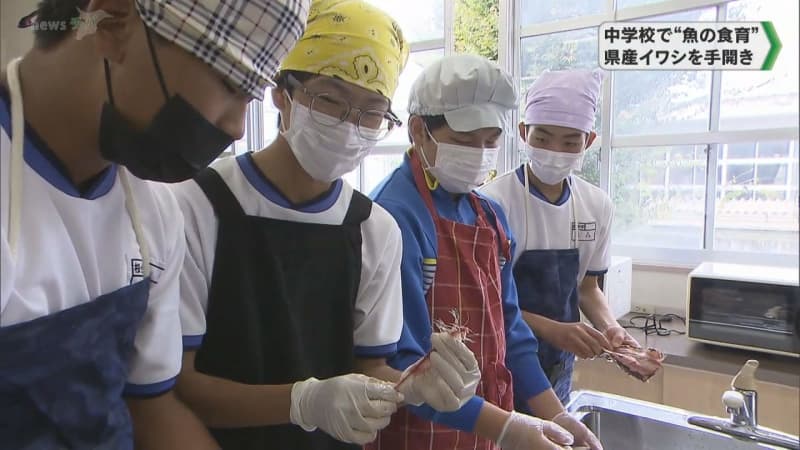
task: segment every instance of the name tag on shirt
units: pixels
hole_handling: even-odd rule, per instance
[[[577,224],[573,221],[572,228],[572,239],[578,241],[595,241],[596,236],[597,222],[578,222]]]

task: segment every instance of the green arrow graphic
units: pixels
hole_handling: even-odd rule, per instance
[[[773,67],[782,47],[781,42],[771,21],[761,22],[770,44],[770,49],[762,65],[761,70],[771,70]]]

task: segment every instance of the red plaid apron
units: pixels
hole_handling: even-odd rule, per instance
[[[506,342],[503,315],[498,247],[509,262],[509,243],[498,221],[496,230],[488,221],[484,210],[475,194],[467,194],[477,215],[475,227],[439,217],[416,152],[412,151],[410,161],[416,185],[435,223],[438,247],[438,260],[434,280],[426,295],[431,320],[441,319],[446,323],[452,323],[451,311],[457,310],[464,325],[469,326],[471,342],[466,343],[479,362],[482,377],[476,393],[489,402],[509,411],[513,409],[513,398],[511,374],[505,365]],[[389,426],[380,432],[376,441],[366,446],[367,450],[493,450],[497,448],[492,441],[481,438],[472,433],[462,432],[421,419],[404,408],[394,415]]]

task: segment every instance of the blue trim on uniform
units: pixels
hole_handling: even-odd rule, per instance
[[[430,337],[432,328],[425,296],[425,269],[423,259],[437,259],[437,242],[434,222],[415,186],[407,154],[402,164],[385,179],[372,194],[372,198],[392,215],[399,226],[402,234],[403,254],[401,265],[404,322],[397,353],[387,361],[390,366],[398,370],[403,370],[422,357],[431,349]],[[538,343],[527,324],[522,320],[511,264],[506,264],[501,271],[502,296],[506,337],[506,363],[513,376],[515,395],[528,399],[551,387],[538,361]],[[451,413],[440,413],[425,405],[408,409],[419,416],[464,431],[472,432],[484,400],[476,397],[459,410]],[[439,186],[431,194],[441,217],[473,225],[477,217],[467,196],[454,196]],[[510,251],[513,255],[515,245],[506,218],[499,205],[479,194],[488,216],[492,217],[492,207],[512,243]]]
[[[531,194],[543,201],[556,206],[560,206],[564,204],[569,200],[570,194],[570,190],[569,183],[563,182],[563,187],[561,195],[555,202],[551,202],[533,183],[529,183],[529,190]],[[524,171],[527,165],[523,165],[515,170],[517,178],[524,187]]]
[[[171,390],[176,385],[176,377],[173,377],[164,381],[155,383],[142,385],[127,383],[123,391],[123,396],[127,397],[150,398],[159,396]]]
[[[608,269],[604,269],[602,270],[597,270],[595,271],[591,270],[587,270],[585,275],[588,276],[601,276],[607,273],[608,271]]]
[[[198,349],[202,344],[205,335],[184,335],[182,338],[184,351],[189,351]]]
[[[113,163],[98,173],[82,192],[71,180],[67,171],[63,164],[35,130],[26,121],[25,128],[25,141],[23,145],[24,160],[36,173],[57,189],[69,196],[91,200],[102,197],[110,191],[115,183],[117,166]],[[0,86],[0,125],[5,131],[11,139],[10,97],[4,86]]]
[[[397,343],[395,343],[377,346],[355,346],[354,351],[355,356],[361,358],[373,358],[388,357],[395,354],[397,351]]]
[[[417,406],[408,405],[407,408],[418,416],[423,418],[451,428],[467,431],[474,430],[475,425],[485,400],[478,396],[473,396],[460,410],[453,412],[439,412],[425,405]]]
[[[318,197],[307,202],[297,204],[293,203],[269,180],[264,175],[257,167],[253,161],[251,153],[246,153],[236,157],[237,162],[245,176],[252,186],[257,190],[268,200],[284,208],[306,213],[320,213],[329,209],[336,203],[342,190],[343,183],[341,179],[338,179],[332,183],[330,189]]]

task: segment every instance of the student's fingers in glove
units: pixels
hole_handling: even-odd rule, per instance
[[[364,445],[374,441],[377,437],[377,431],[361,431],[353,429],[346,432],[338,437],[333,436],[345,442],[354,444],[359,445]]]
[[[420,388],[426,403],[437,411],[448,412],[457,410],[460,406],[459,397],[454,393],[452,389],[440,375],[437,369],[432,367],[429,373],[425,374],[424,379],[414,381],[420,383]]]
[[[392,401],[378,400],[370,400],[359,406],[359,410],[362,416],[366,419],[379,419],[391,417],[398,409],[398,403]]]
[[[594,355],[590,345],[587,341],[591,341],[589,338],[585,339],[580,335],[576,333],[574,337],[570,338],[572,343],[571,348],[565,349],[570,351],[580,358],[583,359],[587,359],[593,357]]]
[[[592,352],[591,356],[595,356],[601,354],[605,348],[611,348],[611,345],[603,334],[597,330],[588,326],[584,326],[582,330],[588,339],[584,339],[584,342],[590,346]]]
[[[444,380],[454,394],[459,395],[463,389],[465,383],[460,373],[438,352],[433,352],[430,354],[431,366],[432,370],[431,375],[437,375]]]
[[[449,362],[454,365],[458,363],[458,367],[465,372],[472,372],[478,370],[478,363],[472,351],[460,340],[446,333],[436,333],[432,335],[431,340],[433,349],[441,353],[444,358]]]
[[[574,441],[573,435],[568,431],[557,423],[549,421],[542,421],[542,430],[545,436],[550,440],[561,445],[571,445]]]
[[[575,444],[581,444],[587,447],[591,450],[603,450],[603,446],[597,437],[593,433],[589,432],[583,438],[581,442],[577,442],[577,439]]]
[[[391,415],[380,417],[363,417],[363,419],[353,423],[352,425],[355,430],[363,432],[376,432],[386,427],[390,423],[391,419]]]
[[[392,384],[378,380],[370,379],[365,382],[365,387],[366,399],[371,400],[383,400],[387,402],[397,403],[402,402],[403,398],[402,394],[396,390]]]

